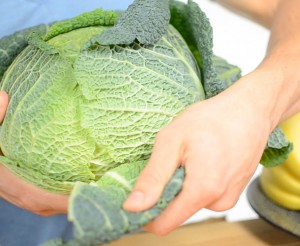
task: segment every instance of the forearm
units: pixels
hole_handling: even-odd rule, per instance
[[[273,16],[278,4],[281,1],[279,0],[228,0],[212,0],[227,8],[254,21],[268,28],[270,28]]]
[[[300,27],[300,0],[281,0],[279,3],[272,19],[270,39],[266,56],[260,67],[269,69],[277,74],[278,92],[276,106],[274,113],[279,115],[279,121],[286,119],[300,110]]]
[[[232,89],[236,90],[233,94],[242,94],[240,100],[245,100],[248,94],[251,95],[248,99],[254,105],[258,113],[263,114],[270,120],[270,131],[281,122],[287,118],[300,111],[300,21],[300,0],[282,0],[277,2],[277,6],[270,18],[270,27],[271,33],[267,53],[265,58],[255,71],[244,77],[239,81],[236,84]],[[222,0],[218,0],[221,2],[232,3],[241,7],[246,8],[256,5],[257,1],[253,1],[252,4],[248,1]],[[245,6],[246,2],[249,2],[249,7]]]
[[[254,18],[266,14],[265,22],[271,31],[269,43],[266,56],[263,61],[254,72],[242,80],[237,84],[242,84],[241,88],[245,86],[245,88],[249,87],[254,103],[263,110],[260,112],[267,114],[270,119],[271,128],[300,110],[300,18],[300,0],[267,0],[263,1],[259,0],[217,0],[219,3],[226,4],[231,7],[253,17]],[[244,86],[247,81],[250,76],[250,85]]]

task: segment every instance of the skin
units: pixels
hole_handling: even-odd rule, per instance
[[[215,211],[224,211],[233,207],[256,169],[270,133],[279,123],[300,110],[300,30],[300,0],[270,0],[266,1],[256,0],[220,0],[216,2],[230,7],[236,11],[243,12],[249,17],[271,29],[271,35],[267,55],[260,65],[251,73],[243,77],[232,87],[215,97],[192,105],[176,118],[157,135],[152,155],[147,166],[140,175],[133,191],[123,206],[127,210],[135,212],[142,211],[154,205],[177,167],[184,166],[186,170],[186,176],[182,191],[159,217],[145,227],[148,231],[158,235],[164,235],[172,231],[195,213],[203,208]]]
[[[152,155],[147,166],[139,177],[133,192],[124,205],[125,209],[136,212],[149,208],[155,203],[177,167],[183,165],[186,170],[186,177],[182,191],[167,208],[163,214],[147,226],[147,230],[158,235],[164,235],[173,230],[196,212],[203,208],[207,208],[216,211],[223,211],[233,207],[256,169],[270,133],[278,123],[300,110],[300,103],[298,99],[300,94],[300,35],[299,31],[300,21],[299,14],[300,4],[299,0],[264,0],[219,0],[218,2],[244,14],[271,29],[270,41],[266,57],[256,70],[240,79],[236,84],[214,98],[192,105],[176,118],[157,135]],[[24,182],[2,165],[0,165],[1,178],[0,183],[0,196],[13,204],[41,215],[49,215],[67,211],[68,197],[51,193]],[[0,119],[3,119],[8,101],[6,93],[0,93]]]
[[[67,210],[68,200],[68,196],[64,195],[59,195],[51,193],[33,185],[28,183],[21,179],[4,166],[0,165],[1,180],[0,181],[0,197],[19,207],[23,208],[32,212],[40,215],[47,216],[56,214],[61,213],[65,213]]]
[[[268,28],[270,28],[270,27],[272,23],[274,13],[280,1],[278,0],[263,0],[265,1],[257,0],[250,1],[248,0],[239,0],[241,1],[233,0],[214,0],[214,1],[238,14],[248,18]]]

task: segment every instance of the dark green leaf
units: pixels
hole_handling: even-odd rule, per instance
[[[241,72],[240,68],[227,62],[226,60],[222,58],[217,56],[213,56],[213,65],[216,72],[218,78],[226,88],[230,86],[240,78],[241,78]]]
[[[268,141],[267,145],[260,162],[266,167],[273,167],[277,165],[281,164],[287,159],[289,154],[293,149],[293,144],[288,141],[285,136],[281,129],[278,126],[271,134]]]
[[[172,179],[166,187],[160,199],[155,206],[143,212],[137,213],[133,213],[126,211],[122,208],[122,205],[129,193],[129,191],[117,185],[109,185],[109,182],[100,186],[84,184],[81,183],[76,185],[71,196],[71,201],[69,209],[69,217],[74,226],[74,239],[68,243],[68,245],[81,246],[94,246],[103,244],[119,238],[125,234],[132,233],[158,216],[166,207],[169,202],[174,199],[174,198],[181,189],[184,178],[184,169],[182,168],[177,170]]]
[[[40,34],[45,34],[47,30],[50,27],[47,25],[40,25],[38,26],[22,30],[8,36],[6,36],[0,39],[0,80],[8,67],[13,61],[16,57],[28,44],[27,38],[29,33],[33,32],[33,31]]]
[[[170,2],[171,14],[171,23],[181,34],[189,46],[200,66],[203,77],[203,83],[207,99],[208,98],[216,95],[227,88],[226,84],[223,84],[223,81],[219,79],[213,63],[213,36],[212,28],[208,19],[205,14],[200,8],[197,4],[190,0],[185,4],[178,1],[173,0]]]
[[[170,19],[169,2],[168,0],[135,0],[121,16],[117,22],[116,26],[104,32],[93,41],[97,41],[101,44],[105,45],[120,44],[130,44],[137,40],[142,44],[155,44],[167,31]]]

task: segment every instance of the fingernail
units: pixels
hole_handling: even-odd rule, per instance
[[[144,199],[144,195],[143,193],[138,191],[135,191],[131,193],[127,199],[124,205],[124,206],[128,207],[126,206],[134,207],[132,206],[136,207],[140,207],[143,203]]]

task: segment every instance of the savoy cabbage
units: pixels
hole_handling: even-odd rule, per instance
[[[213,54],[212,29],[207,18],[196,3],[190,0],[187,4],[176,1],[137,0],[123,13],[99,9],[68,20],[27,29],[0,39],[0,67],[1,89],[9,93],[10,101],[5,119],[0,130],[0,139],[1,149],[4,154],[0,159],[3,164],[25,180],[53,192],[71,195],[69,207],[69,219],[74,223],[74,238],[68,243],[57,238],[46,245],[99,245],[110,241],[135,230],[159,215],[180,190],[184,179],[184,169],[179,168],[166,188],[160,200],[152,209],[139,213],[131,213],[123,210],[122,205],[151,154],[152,147],[156,133],[190,104],[214,96],[224,90],[240,77],[240,71],[238,67],[228,64],[225,60]],[[261,162],[267,166],[279,164],[285,159],[291,149],[291,145],[285,138],[280,129],[276,129],[270,138]]]

